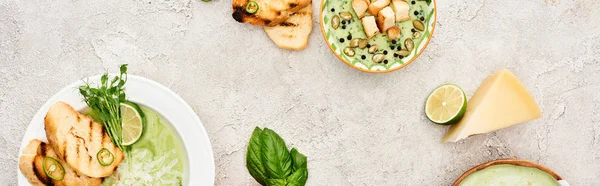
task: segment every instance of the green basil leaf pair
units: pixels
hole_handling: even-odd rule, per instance
[[[270,129],[266,128],[262,131],[260,128],[256,127],[253,132],[248,145],[246,156],[246,165],[249,172],[254,179],[262,185],[271,186],[304,186],[308,177],[307,161],[307,157],[300,153],[293,147],[290,153],[287,149],[285,142],[277,133]]]

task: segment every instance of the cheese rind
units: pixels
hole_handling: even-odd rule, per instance
[[[467,109],[463,118],[456,124],[452,126],[442,141],[442,143],[449,142],[454,142],[468,137],[472,135],[485,133],[508,127],[543,117],[541,111],[530,93],[517,77],[508,70],[505,69],[489,76],[476,91],[467,104]]]

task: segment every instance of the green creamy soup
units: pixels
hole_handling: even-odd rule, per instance
[[[149,109],[142,107],[147,120],[147,124],[141,139],[131,146],[131,157],[126,157],[124,161],[120,164],[117,170],[114,174],[106,178],[102,185],[182,185],[183,181],[184,165],[184,153],[182,152],[180,139],[176,135],[172,129],[167,126],[155,112]]]
[[[388,68],[396,62],[403,64],[409,61],[410,57],[414,57],[418,51],[418,47],[425,39],[429,37],[430,31],[427,25],[433,13],[425,1],[413,0],[408,0],[410,20],[394,23],[400,29],[401,34],[399,39],[394,41],[388,39],[387,33],[379,33],[368,40],[369,46],[377,45],[377,52],[369,53],[368,47],[363,49],[358,48],[354,48],[354,56],[349,56],[343,52],[345,48],[350,46],[350,41],[355,38],[367,39],[361,21],[356,14],[352,7],[352,0],[328,0],[324,5],[324,21],[327,22],[325,30],[329,30],[326,37],[331,39],[334,46],[341,49],[341,56],[347,59],[352,63],[358,62],[363,64],[368,67],[377,64],[385,66]],[[338,16],[344,12],[352,13],[352,19],[349,21],[343,21],[340,18],[340,24],[336,30],[331,23],[334,16]],[[406,57],[398,55],[394,55],[395,52],[402,50],[407,50],[405,43],[406,39],[411,39],[415,45]],[[420,20],[425,26],[425,31],[418,31],[413,25],[413,20]],[[373,55],[381,54],[385,55],[385,59],[378,63],[373,63]],[[372,15],[367,12],[365,16]]]
[[[479,186],[483,185],[490,186],[521,186],[525,185],[530,186],[561,186],[558,182],[554,177],[547,173],[543,171],[536,168],[527,167],[512,165],[494,165],[473,173],[464,179],[460,184],[460,186]]]

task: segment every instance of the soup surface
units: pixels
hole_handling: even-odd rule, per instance
[[[543,171],[536,168],[527,167],[512,165],[494,165],[473,173],[464,179],[460,184],[460,186],[479,186],[483,185],[492,186],[521,186],[525,185],[530,186],[558,186],[560,185],[556,179],[549,174]]]
[[[131,146],[131,157],[126,157],[124,161],[120,164],[117,170],[114,174],[106,178],[102,185],[183,185],[184,167],[186,154],[182,151],[180,140],[173,129],[169,128],[165,122],[160,118],[158,114],[147,108],[141,107],[148,121],[141,138],[136,143]]]

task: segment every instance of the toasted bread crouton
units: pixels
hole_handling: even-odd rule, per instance
[[[101,124],[94,122],[92,118],[86,115],[81,114],[75,110],[69,105],[63,102],[58,102],[51,106],[44,120],[46,135],[50,145],[57,154],[59,158],[64,160],[66,164],[80,174],[95,178],[99,178],[108,176],[114,172],[114,171],[124,158],[124,154],[113,143]],[[101,165],[96,156],[99,151],[104,148],[113,154],[114,158],[113,162],[109,165]]]
[[[370,3],[369,0],[353,0],[352,3],[352,7],[354,10],[356,14],[359,18],[363,18],[364,17],[366,12],[368,8]]]
[[[78,174],[61,159],[57,155],[48,144],[36,139],[29,141],[28,147],[24,148],[23,153],[19,159],[19,168],[22,173],[32,185],[37,186],[49,185],[62,186],[72,186],[76,185],[89,186],[96,186],[102,184],[102,178],[92,178]],[[55,180],[46,175],[43,168],[43,162],[46,157],[52,158],[58,161],[62,166],[64,170],[64,177],[60,180]]]
[[[401,30],[396,26],[394,26],[390,28],[387,31],[387,36],[389,40],[398,40],[400,38],[401,32],[400,34]]]
[[[304,49],[307,45],[309,36],[312,30],[312,6],[310,3],[309,5],[297,12],[292,14],[289,19],[283,22],[276,26],[272,27],[264,27],[264,29],[267,34],[274,43],[281,48],[291,50],[299,50]]]
[[[395,20],[396,22],[400,22],[410,20],[409,12],[410,12],[408,3],[403,0],[392,0],[392,7],[395,13]]]
[[[288,19],[290,15],[311,4],[311,0],[252,0],[258,4],[258,10],[253,14],[248,13],[245,9],[247,4],[250,0],[233,0],[232,4],[232,8],[233,12],[232,15],[235,20],[239,22],[243,22],[261,26],[275,26],[284,21]]]
[[[387,30],[387,29],[392,27],[395,26],[395,19],[393,10],[389,7],[385,7],[385,8],[381,10],[378,14],[377,19],[377,24],[379,28],[381,33],[385,33]]]
[[[381,10],[390,4],[390,0],[376,0],[376,1],[371,3],[368,8],[369,13],[374,16],[377,16],[380,10]]]
[[[378,29],[376,21],[374,16],[366,16],[361,19],[361,20],[365,33],[366,34],[369,39],[378,33],[379,33],[379,29]]]

